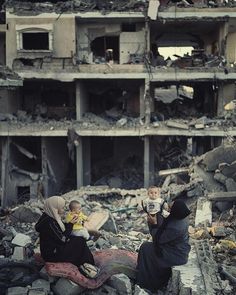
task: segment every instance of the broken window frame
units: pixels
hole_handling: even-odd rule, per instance
[[[50,25],[29,26],[25,26],[21,25],[16,26],[16,37],[17,47],[17,51],[24,52],[52,52],[53,50],[53,32],[52,25],[48,24]],[[36,33],[34,34],[41,33],[47,33],[48,35],[48,49],[24,49],[23,46],[23,34],[27,34],[25,33]]]

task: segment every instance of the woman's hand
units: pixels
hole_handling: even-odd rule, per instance
[[[78,216],[76,215],[75,214],[70,222],[73,224],[75,224],[78,220]]]
[[[148,214],[147,217],[147,222],[151,224],[157,224],[157,220],[156,215],[152,215]]]

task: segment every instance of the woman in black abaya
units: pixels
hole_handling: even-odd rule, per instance
[[[147,219],[153,240],[152,242],[146,242],[141,245],[138,255],[137,274],[137,283],[142,287],[154,292],[166,285],[171,274],[171,267],[174,266],[186,264],[188,259],[188,255],[190,250],[188,230],[188,219],[187,217],[190,213],[190,211],[182,200],[175,200],[170,210],[170,214],[163,222],[161,226],[156,221],[161,219],[156,216],[148,215]]]
[[[44,212],[38,221],[35,226],[36,231],[39,232],[40,242],[40,249],[42,257],[46,262],[69,262],[79,267],[81,265],[85,263],[94,264],[93,256],[88,247],[84,238],[82,237],[76,237],[70,236],[72,230],[73,224],[77,221],[77,217],[74,217],[70,223],[64,224],[61,219],[61,213],[62,215],[64,210],[65,204],[65,200],[58,196],[54,196],[49,198],[45,200]]]

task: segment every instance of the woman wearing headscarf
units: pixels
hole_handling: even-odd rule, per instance
[[[69,262],[79,267],[81,264],[87,263],[94,264],[94,260],[92,254],[89,249],[84,238],[82,237],[76,237],[70,236],[73,226],[76,221],[76,217],[69,223],[64,224],[62,221],[61,216],[63,213],[65,205],[65,200],[58,196],[54,196],[46,199],[44,207],[44,211],[42,215],[38,221],[35,226],[36,231],[39,232],[40,244],[40,248],[41,254],[44,260],[48,262]]]
[[[146,242],[141,245],[138,255],[137,274],[137,283],[142,287],[154,292],[166,285],[171,274],[171,267],[174,266],[186,264],[188,260],[188,255],[190,250],[188,230],[188,219],[187,217],[191,212],[182,200],[176,200],[171,207],[169,216],[159,226],[158,223],[160,220],[160,216],[154,216],[148,215],[147,219],[151,235],[152,235],[152,242]]]

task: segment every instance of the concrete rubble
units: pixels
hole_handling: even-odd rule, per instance
[[[169,201],[178,198],[183,198],[192,211],[189,230],[191,239],[192,249],[187,266],[173,267],[172,276],[166,290],[161,290],[159,294],[218,294],[219,290],[224,290],[224,294],[235,294],[236,244],[235,228],[236,230],[235,207],[232,201],[230,208],[222,212],[217,209],[215,200],[207,197],[214,193],[215,172],[223,162],[229,164],[235,161],[235,152],[227,146],[221,146],[200,157],[195,157],[188,170],[189,180],[184,183],[179,184],[178,177],[163,176],[162,185],[162,196]],[[147,294],[145,290],[140,289],[135,283],[123,274],[114,275],[101,287],[97,290],[86,290],[64,278],[50,278],[34,261],[32,254],[39,251],[37,235],[34,230],[34,225],[43,206],[42,200],[30,201],[18,206],[17,210],[10,208],[2,213],[1,221],[0,268],[1,285],[7,294],[55,294],[59,295],[86,294],[90,295],[95,294],[132,294],[136,295]],[[67,204],[73,199],[79,200],[86,215],[95,214],[100,221],[100,231],[101,235],[96,241],[90,240],[88,244],[91,250],[95,251],[101,249],[125,249],[137,252],[142,242],[150,239],[144,213],[141,208],[141,200],[146,197],[146,189],[130,190],[111,188],[104,186],[96,187],[84,187],[79,190],[69,192],[63,195]],[[23,263],[23,267],[19,276],[10,271],[8,277],[3,275],[6,267],[17,267],[17,263]],[[211,173],[213,185],[210,184],[206,187],[202,178],[203,173]],[[227,177],[234,177],[234,171],[227,170]],[[196,166],[200,166],[202,175],[198,175]],[[222,156],[221,149],[227,150],[227,155]],[[18,282],[17,286],[12,284],[9,280]],[[27,268],[27,263],[31,263],[31,269]],[[16,218],[19,211],[21,218]],[[187,194],[193,190],[194,194]],[[227,198],[221,202],[228,202]],[[28,274],[25,282],[23,278]],[[226,185],[222,189],[227,190]],[[208,277],[210,271],[212,276]]]

